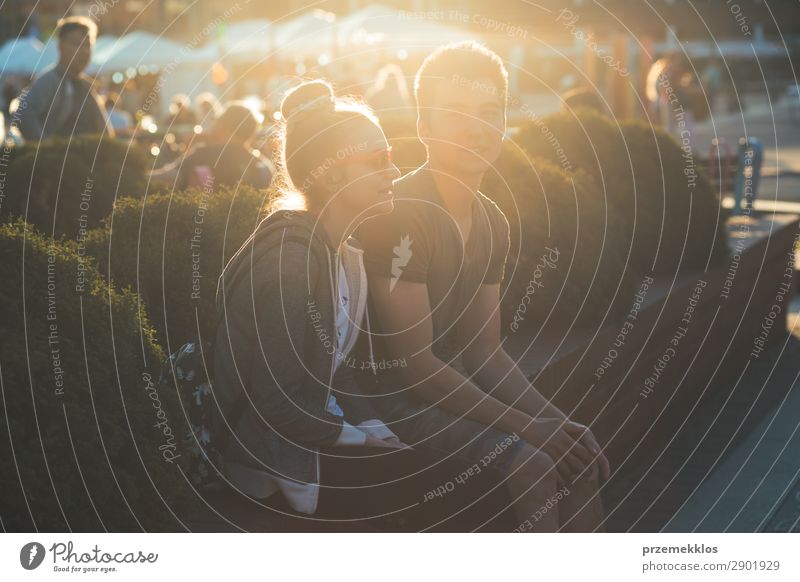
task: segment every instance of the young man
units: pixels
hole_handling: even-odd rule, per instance
[[[56,33],[58,38],[59,60],[57,64],[37,78],[30,89],[22,94],[19,109],[20,115],[19,128],[27,141],[39,141],[54,135],[65,136],[106,133],[113,136],[113,132],[92,88],[92,81],[82,73],[90,62],[97,30],[95,23],[91,19],[80,17],[72,17],[59,21]]]
[[[476,43],[461,43],[440,48],[425,60],[415,78],[418,135],[427,147],[428,162],[394,184],[395,211],[362,223],[357,235],[365,251],[365,267],[368,272],[373,363],[361,377],[363,389],[374,395],[373,403],[401,439],[410,445],[423,444],[462,460],[466,471],[491,467],[504,473],[521,528],[533,531],[591,531],[601,528],[603,513],[597,490],[599,477],[608,478],[609,466],[590,430],[572,421],[537,392],[503,348],[500,336],[500,285],[509,244],[509,224],[498,206],[478,191],[483,175],[500,154],[506,123],[507,71],[498,55]]]

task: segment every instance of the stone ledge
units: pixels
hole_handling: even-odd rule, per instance
[[[670,441],[702,399],[724,399],[735,389],[757,391],[757,387],[737,386],[737,382],[759,355],[757,348],[775,345],[786,340],[786,316],[795,286],[794,262],[789,253],[800,231],[797,215],[754,215],[749,219],[738,217],[728,220],[730,248],[742,253],[737,265],[731,257],[727,263],[709,270],[682,273],[677,276],[654,275],[637,315],[620,345],[618,336],[625,321],[609,322],[599,329],[573,329],[565,333],[565,325],[548,324],[534,341],[535,332],[507,337],[506,348],[539,390],[570,416],[592,427],[617,473],[618,483],[634,483],[663,455],[684,455],[670,448]],[[762,327],[775,304],[782,306],[765,333]],[[604,498],[620,498],[613,479],[604,492]],[[617,520],[612,529],[624,529],[639,516]],[[777,300],[787,267],[791,275],[781,300]],[[688,322],[682,320],[690,304],[694,303]],[[698,280],[703,282],[697,295]]]

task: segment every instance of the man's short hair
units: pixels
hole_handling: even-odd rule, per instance
[[[449,44],[439,47],[425,59],[416,74],[414,85],[414,93],[418,110],[422,115],[430,108],[431,86],[436,80],[445,80],[469,86],[469,82],[477,82],[486,78],[494,83],[500,94],[501,101],[505,107],[508,90],[508,74],[501,58],[494,52],[482,44],[475,41],[466,41]]]
[[[84,35],[89,35],[93,40],[97,35],[97,26],[95,22],[87,17],[76,16],[60,19],[57,24],[56,31],[59,40],[63,39],[65,36],[74,32],[80,32]]]

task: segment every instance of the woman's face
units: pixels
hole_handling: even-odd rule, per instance
[[[332,192],[332,204],[352,214],[355,220],[361,221],[365,219],[393,211],[392,182],[402,174],[392,162],[388,143],[380,127],[366,120],[353,123],[347,132],[347,142],[336,151],[334,161],[337,183]]]

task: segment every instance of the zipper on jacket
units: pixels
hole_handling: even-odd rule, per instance
[[[371,336],[371,328],[369,316],[369,308],[368,297],[365,311],[367,332],[368,343],[370,355],[370,362],[373,373],[373,375],[377,376],[376,366],[374,357],[373,346]]]
[[[338,302],[338,252],[334,253],[333,258],[333,266],[331,266],[331,252],[327,245],[325,245],[329,263],[329,279],[331,287],[331,291],[333,322],[333,336],[336,346],[331,363],[330,374],[327,395],[325,404],[326,410],[331,390],[335,369],[335,365],[336,353],[339,348],[338,341],[338,337],[336,331],[336,318]]]

